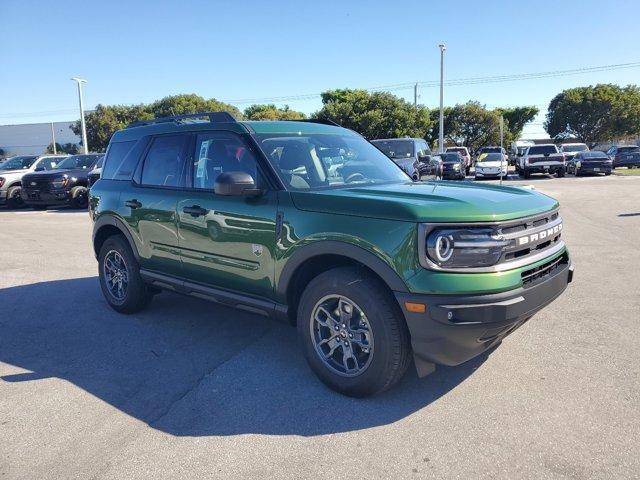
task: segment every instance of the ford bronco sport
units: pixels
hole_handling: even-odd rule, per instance
[[[272,315],[296,323],[303,351],[313,371],[330,387],[349,396],[367,396],[388,389],[401,378],[413,359],[421,377],[433,371],[435,364],[457,365],[491,348],[561,294],[572,279],[572,267],[563,238],[557,200],[528,189],[450,182],[414,182],[402,169],[358,134],[325,121],[237,121],[223,112],[175,117],[135,124],[114,134],[108,147],[101,178],[90,188],[89,213],[94,223],[93,244],[99,267],[100,285],[107,302],[118,312],[134,313],[148,306],[152,296],[162,290],[170,290],[265,315]]]

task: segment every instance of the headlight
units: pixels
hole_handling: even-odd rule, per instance
[[[3,186],[5,182],[5,178],[1,177],[0,178],[0,187],[2,187]]]
[[[65,188],[68,183],[69,179],[66,176],[61,178],[53,180],[51,185],[55,188]]]
[[[459,170],[460,168],[460,164],[456,164],[453,166],[454,170]]]
[[[576,161],[575,164],[576,167],[579,168],[581,167],[581,161]]]
[[[460,228],[439,228],[429,233],[426,239],[426,250],[427,260],[437,267],[448,268],[475,267],[487,267],[497,264],[510,242],[492,228],[482,227],[462,227]]]

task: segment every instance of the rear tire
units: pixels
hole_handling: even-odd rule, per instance
[[[148,306],[153,296],[153,292],[143,281],[139,272],[139,266],[126,239],[120,235],[114,235],[106,239],[100,250],[98,258],[99,266],[99,277],[101,289],[106,300],[113,309],[121,313],[129,314],[139,312]]]
[[[297,319],[298,333],[307,362],[322,382],[335,391],[352,397],[363,397],[378,394],[394,385],[403,377],[410,363],[411,351],[409,333],[401,311],[390,290],[376,278],[361,269],[350,267],[342,267],[330,270],[319,275],[310,282],[304,291],[299,303]]]
[[[6,203],[8,208],[15,209],[24,207],[24,201],[21,196],[21,186],[13,186],[8,189],[7,194],[7,198]]]
[[[523,172],[523,176],[525,179],[529,179],[531,177],[531,173],[526,169],[525,168]]]
[[[565,177],[565,169],[563,168],[556,172],[556,174],[558,178],[562,178]]]

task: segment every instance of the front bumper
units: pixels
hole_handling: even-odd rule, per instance
[[[55,190],[45,192],[23,188],[21,195],[26,205],[45,205],[68,204],[71,197],[69,189]]]
[[[481,295],[434,295],[394,292],[404,314],[411,336],[412,348],[417,360],[437,364],[452,366],[458,365],[482,353],[495,345],[560,295],[573,279],[573,268],[567,256],[566,263],[562,263],[552,272],[522,287],[502,293]],[[407,310],[404,302],[421,303],[426,305],[426,313],[414,313]]]
[[[442,174],[443,179],[459,179],[464,177],[465,176],[464,171],[458,170],[444,170]]]
[[[475,175],[476,177],[489,178],[498,178],[501,176],[501,172],[500,171],[496,172],[492,172],[478,171],[476,168]],[[506,169],[502,171],[502,176],[506,177],[508,173],[507,173]]]

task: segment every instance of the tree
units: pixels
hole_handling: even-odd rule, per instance
[[[85,119],[87,134],[87,139],[90,150],[100,152],[105,150],[111,137],[115,131],[125,128],[130,124],[136,121],[154,119],[153,113],[143,104],[131,106],[118,105],[110,106],[106,106],[100,104],[96,106],[95,110],[85,115]],[[69,127],[76,135],[81,136],[81,128],[80,119]]]
[[[540,110],[534,106],[522,106],[524,107],[498,108],[497,107],[496,112],[504,117],[506,131],[507,129],[512,140],[515,140],[519,138],[525,125],[536,117]]]
[[[586,143],[594,143],[640,133],[640,91],[637,86],[620,87],[612,84],[599,84],[595,86],[580,87],[565,90],[551,100],[546,118],[545,127],[550,136],[560,139],[574,137]]]
[[[468,147],[472,153],[478,150],[481,146],[500,143],[499,116],[498,111],[491,111],[477,101],[468,101],[470,102],[444,108],[444,136],[445,144],[464,146]],[[439,111],[433,110],[432,115],[435,122],[426,138],[433,146],[437,145],[439,130],[439,125],[438,121]],[[510,141],[511,136],[507,128],[505,128],[505,146]]]
[[[387,92],[378,92],[370,93],[365,90],[340,89],[322,93],[322,100],[323,106],[321,110],[313,114],[313,118],[331,120],[345,127],[357,131],[368,139],[401,137],[406,136],[424,138],[432,124],[428,109],[423,106],[416,107],[412,104]]]
[[[205,99],[196,94],[169,96],[149,104],[140,104],[131,106],[119,105],[110,106],[98,105],[94,111],[86,114],[85,119],[87,131],[87,139],[90,149],[97,152],[105,150],[112,135],[118,130],[125,128],[130,124],[138,121],[183,114],[216,111],[227,111],[238,119],[242,119],[242,114],[237,108],[214,99]],[[81,127],[79,119],[70,127],[76,135],[81,135]]]
[[[292,110],[286,105],[281,109],[272,104],[255,104],[248,107],[244,110],[244,118],[251,120],[297,120],[304,119],[307,117],[304,113]]]
[[[168,96],[163,98],[150,104],[147,108],[157,118],[194,113],[224,111],[228,112],[237,119],[242,119],[242,114],[236,107],[219,101],[213,98],[207,100],[200,96],[195,94],[180,94],[182,95]]]
[[[78,145],[73,143],[67,143],[63,145],[56,142],[56,147],[55,151],[59,154],[64,153],[72,155],[78,154],[79,150]],[[50,143],[47,147],[46,152],[50,154],[54,153],[53,143]]]

